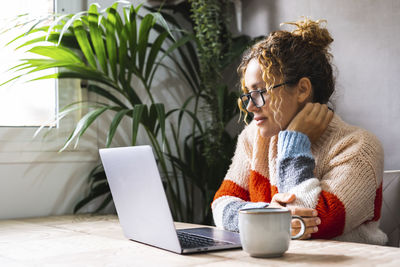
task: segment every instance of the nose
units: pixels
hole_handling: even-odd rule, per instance
[[[252,113],[256,112],[258,109],[255,105],[252,100],[250,100],[246,108],[246,110]]]

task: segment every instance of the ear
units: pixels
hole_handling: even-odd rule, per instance
[[[312,97],[312,86],[311,82],[308,77],[304,77],[300,79],[297,86],[297,102],[301,104],[308,100],[311,101]]]

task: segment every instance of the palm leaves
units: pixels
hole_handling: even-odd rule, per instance
[[[175,220],[205,223],[211,223],[210,202],[223,177],[233,152],[235,137],[230,137],[224,130],[222,140],[225,150],[219,161],[211,164],[206,159],[205,146],[210,142],[205,123],[199,120],[202,110],[202,103],[209,96],[205,94],[201,79],[198,53],[199,45],[194,34],[184,31],[172,15],[167,13],[149,9],[145,15],[139,15],[140,5],[136,7],[132,5],[123,6],[121,13],[116,10],[120,7],[116,3],[100,13],[96,4],[91,5],[88,11],[55,17],[53,25],[45,26],[35,23],[28,32],[16,38],[12,43],[23,38],[28,38],[19,48],[30,47],[29,52],[41,57],[23,59],[20,64],[11,68],[16,74],[10,81],[23,76],[32,76],[32,79],[79,79],[88,83],[86,90],[101,97],[105,102],[83,102],[71,103],[63,108],[55,120],[59,121],[77,110],[86,110],[84,114],[77,123],[61,149],[61,152],[71,145],[77,146],[81,137],[93,123],[106,113],[113,113],[107,133],[105,148],[110,146],[119,126],[124,118],[131,120],[132,126],[130,145],[136,145],[139,127],[145,131],[156,155],[166,188],[172,211]],[[180,108],[167,111],[162,103],[156,103],[152,86],[155,74],[160,66],[168,69],[182,77],[187,86],[191,89],[191,93]],[[88,176],[90,193],[75,206],[75,212],[94,199],[104,197],[96,212],[107,206],[111,199],[107,181],[100,164]],[[228,91],[227,86],[217,86],[215,90],[217,117],[224,126],[238,113],[234,106],[237,95]],[[222,63],[225,66],[244,50],[250,40],[242,35],[234,44]],[[41,75],[41,71],[58,67],[58,73]],[[144,103],[140,97],[140,89],[144,91],[151,103]],[[186,136],[182,136],[182,127],[191,130]],[[164,63],[166,58],[175,64],[174,68]],[[166,139],[166,130],[170,130],[171,140]],[[173,34],[168,24],[178,28]],[[188,119],[191,125],[183,124],[184,118]],[[177,124],[172,123],[172,116],[177,119]],[[138,80],[141,87],[133,86]]]
[[[6,83],[24,76],[32,76],[31,80],[55,78],[60,79],[79,79],[88,82],[87,90],[102,97],[107,102],[86,102],[72,103],[62,109],[56,120],[60,120],[78,109],[84,108],[88,110],[77,123],[61,149],[62,152],[75,141],[75,147],[79,142],[80,138],[93,123],[105,112],[110,112],[114,113],[109,129],[105,146],[109,147],[121,121],[125,117],[129,118],[132,122],[131,145],[135,145],[137,137],[139,126],[142,125],[149,137],[157,154],[159,162],[172,189],[172,178],[170,178],[167,160],[163,154],[158,136],[165,142],[165,109],[163,104],[155,102],[151,86],[157,70],[162,64],[160,60],[171,55],[176,49],[193,39],[190,35],[176,41],[162,15],[156,12],[149,12],[141,19],[138,14],[141,5],[135,8],[133,5],[123,6],[121,13],[117,11],[119,3],[115,3],[104,11],[100,13],[96,4],[91,5],[87,12],[82,12],[72,15],[65,15],[57,17],[51,26],[40,26],[40,23],[35,23],[28,32],[14,39],[11,43],[22,38],[28,39],[18,47],[34,46],[27,51],[41,57],[22,59],[20,64],[11,68],[16,73],[14,77]],[[77,210],[90,200],[107,192],[107,185],[97,169],[89,175],[93,186],[90,196],[79,203],[76,208]],[[140,98],[138,93],[143,87],[151,103],[145,104]],[[58,73],[42,75],[41,71],[58,67]],[[140,80],[141,88],[132,88],[132,79]],[[172,199],[179,199],[174,190]]]
[[[57,73],[33,78],[36,79],[45,79],[49,78],[68,79],[74,78],[89,81],[90,83],[88,90],[97,94],[108,100],[109,103],[97,103],[91,106],[92,110],[83,116],[67,140],[61,151],[65,149],[74,139],[78,139],[97,118],[106,111],[113,111],[115,115],[110,126],[106,146],[110,145],[116,130],[123,117],[128,116],[133,120],[132,135],[132,145],[135,144],[138,128],[140,123],[148,124],[149,117],[143,112],[146,108],[137,93],[137,89],[132,87],[131,82],[133,77],[140,80],[148,95],[151,100],[150,109],[162,109],[163,105],[157,105],[150,90],[154,74],[160,65],[157,61],[161,53],[166,57],[177,45],[166,51],[164,47],[169,36],[169,43],[173,37],[168,25],[159,13],[149,13],[138,23],[138,12],[141,7],[127,6],[123,7],[123,19],[117,11],[118,3],[115,3],[104,11],[99,13],[97,4],[91,5],[88,12],[81,12],[74,15],[65,15],[58,18],[53,25],[41,27],[35,26],[22,36],[16,38],[27,37],[34,33],[41,32],[43,36],[30,39],[20,46],[34,45],[28,52],[41,56],[41,59],[23,59],[21,64],[12,69],[18,73],[13,79],[37,73],[41,71],[53,68],[59,68]],[[163,112],[158,112],[151,118],[159,123],[164,124]],[[157,36],[153,42],[149,39],[150,32],[154,32]],[[48,40],[44,46],[38,44]],[[72,110],[70,105],[65,111]],[[185,37],[184,42],[190,40]]]

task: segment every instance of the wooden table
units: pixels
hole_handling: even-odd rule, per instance
[[[123,235],[117,217],[113,215],[99,216],[79,215],[77,216],[62,216],[26,219],[0,221],[0,266],[132,266],[258,266],[262,265],[273,266],[284,266],[288,265],[305,266],[333,265],[338,266],[400,266],[400,249],[396,248],[325,240],[292,241],[289,249],[282,258],[268,259],[253,258],[240,249],[189,255],[180,255],[128,240]],[[192,227],[195,225],[176,223],[178,228]]]

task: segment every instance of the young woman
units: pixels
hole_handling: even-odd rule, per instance
[[[222,184],[216,194],[212,205],[214,220],[217,226],[233,231],[238,231],[238,209],[253,207],[285,206],[295,214],[304,217],[307,226],[304,238],[323,238],[375,244],[384,244],[388,238],[378,227],[382,198],[383,154],[381,145],[377,138],[365,130],[346,124],[325,105],[334,91],[334,81],[331,64],[331,55],[328,51],[329,45],[333,40],[326,28],[322,27],[320,22],[306,19],[292,24],[297,27],[293,32],[281,31],[273,32],[265,39],[254,45],[244,57],[238,71],[241,75],[243,94],[238,103],[246,118],[250,112],[253,116],[253,120],[240,134],[232,163]],[[292,224],[293,234],[299,230],[300,226],[295,220]]]

